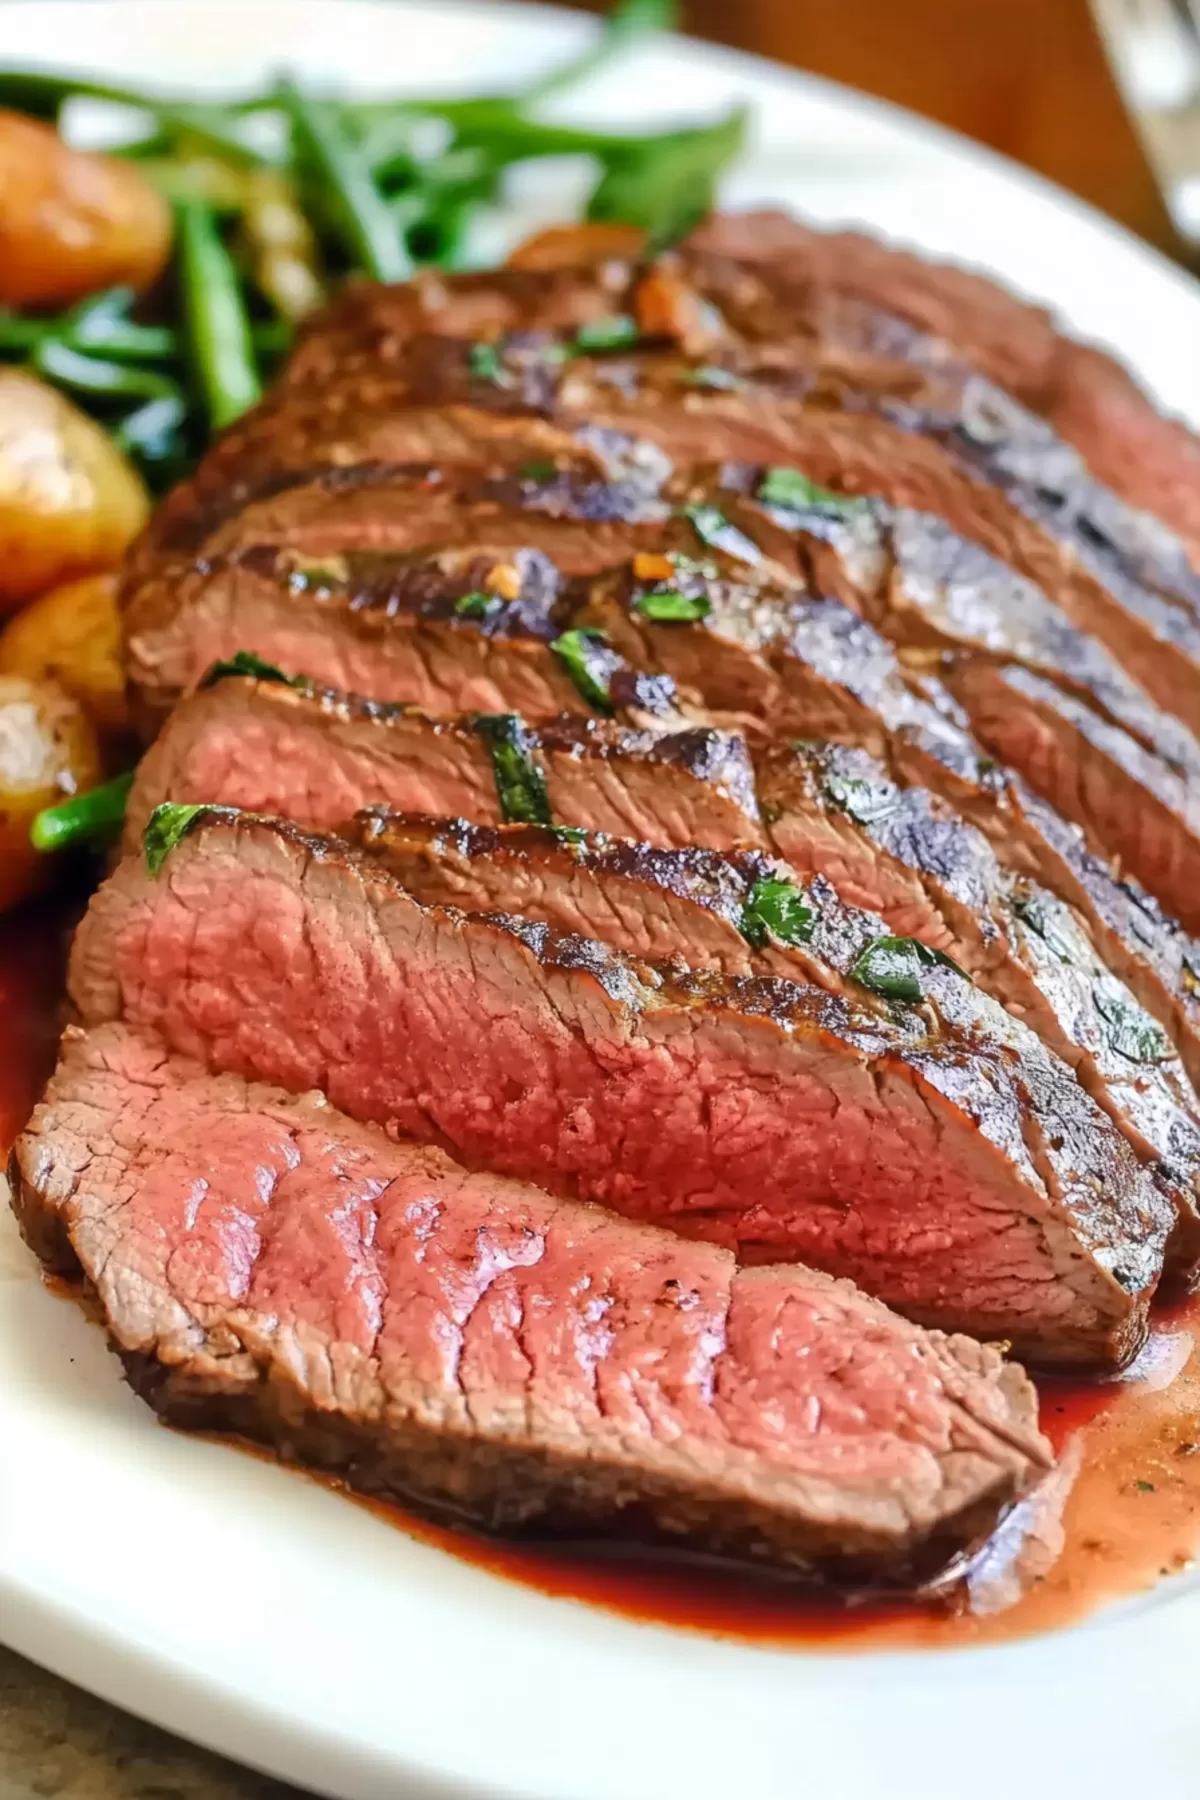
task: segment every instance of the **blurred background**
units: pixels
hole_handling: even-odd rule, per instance
[[[1145,144],[1152,143],[1179,219],[1187,215],[1188,197],[1180,187],[1181,159],[1194,149],[1200,176],[1200,112],[1190,106],[1192,76],[1200,71],[1200,36],[1190,39],[1190,0],[973,0],[745,0],[682,0],[683,28],[697,35],[779,59],[900,103],[1007,154],[1074,192],[1174,256],[1195,258],[1164,202]],[[1127,96],[1139,101],[1139,129],[1135,129],[1113,72],[1119,69]],[[602,0],[582,0],[589,10],[603,10]]]

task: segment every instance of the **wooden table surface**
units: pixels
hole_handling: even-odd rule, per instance
[[[1121,107],[1084,0],[684,0],[684,25],[693,33],[777,58],[907,105],[1029,164],[1170,251],[1175,242],[1140,148]],[[142,1725],[0,1650],[0,1800],[286,1800],[290,1791]]]

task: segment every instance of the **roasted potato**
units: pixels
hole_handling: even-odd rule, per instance
[[[99,574],[59,586],[38,597],[13,618],[0,633],[0,675],[23,675],[32,680],[54,680],[83,706],[104,740],[119,739],[129,728],[114,574]]]
[[[166,202],[135,165],[115,157],[81,152],[68,147],[51,126],[16,112],[0,110],[0,305],[56,309],[115,284],[145,288],[164,268],[171,242],[171,214]]]
[[[0,367],[0,613],[9,611],[35,595],[68,580],[113,567],[148,515],[148,497],[138,475],[97,425],[60,394],[21,369]]]
[[[32,819],[42,809],[99,784],[100,758],[95,731],[79,703],[52,682],[33,682],[19,676],[0,676],[0,909],[7,908],[37,892],[48,879],[53,860],[34,851],[29,836]]]

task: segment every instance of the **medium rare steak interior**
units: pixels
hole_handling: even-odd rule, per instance
[[[1200,1257],[1200,618],[1194,440],[1156,415],[1122,372],[986,281],[860,239],[761,215],[712,222],[657,260],[611,227],[546,236],[505,270],[350,287],[306,327],[279,382],[165,503],[126,567],[121,605],[131,696],[146,741],[115,866],[75,937],[63,1061],[14,1161],[21,1225],[46,1262],[86,1279],[134,1386],[171,1422],[244,1433],[372,1491],[490,1529],[615,1534],[761,1562],[846,1587],[925,1585],[964,1563],[1052,1464],[1018,1358],[1060,1369],[1112,1371],[1137,1353],[1160,1280],[1189,1285]]]
[[[325,1101],[208,1073],[118,1025],[68,1036],[62,1061],[13,1163],[18,1212],[29,1238],[53,1265],[88,1278],[133,1383],[170,1422],[239,1432],[275,1446],[283,1456],[348,1475],[360,1488],[495,1530],[608,1531],[687,1544],[853,1585],[931,1581],[978,1542],[1051,1464],[1030,1382],[994,1349],[913,1327],[848,1285],[796,1266],[738,1269],[728,1251],[624,1220],[492,1174],[469,1174],[436,1149],[400,1143],[337,1112]],[[201,1170],[206,1192],[197,1210],[190,1198]]]
[[[1005,1339],[1047,1362],[1118,1364],[1138,1345],[1161,1262],[1170,1213],[1124,1144],[1064,1066],[997,1008],[987,1037],[977,1028],[985,1008],[964,981],[967,1033],[951,1040],[916,1008],[885,1016],[808,983],[727,980],[676,964],[642,964],[603,945],[504,914],[476,915],[423,906],[382,869],[341,842],[261,819],[188,809],[151,822],[151,839],[185,828],[164,860],[129,857],[94,899],[73,948],[68,992],[85,1024],[123,1020],[210,1066],[303,1091],[320,1087],[341,1110],[444,1145],[460,1158],[734,1247],[750,1261],[792,1257],[853,1277],[920,1320]]]

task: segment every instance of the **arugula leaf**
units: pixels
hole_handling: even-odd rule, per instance
[[[613,654],[608,649],[602,632],[582,628],[567,630],[551,643],[551,648],[561,659],[570,677],[583,698],[600,711],[611,713],[612,709],[609,687],[614,661]]]
[[[206,804],[162,803],[155,807],[145,828],[143,839],[144,854],[150,875],[156,877],[171,851],[201,815],[218,810]]]
[[[712,611],[712,604],[706,595],[689,596],[672,590],[658,590],[644,593],[638,596],[634,603],[636,611],[654,622],[694,622],[706,618]]]
[[[740,926],[743,935],[755,948],[764,948],[770,935],[788,944],[811,941],[816,916],[803,890],[795,884],[781,878],[764,878],[753,884],[744,906]]]
[[[939,966],[949,967],[965,979],[970,979],[957,963],[943,952],[934,949],[911,937],[881,936],[871,941],[860,954],[849,972],[851,978],[881,997],[916,1004],[924,998],[921,977],[923,969]]]
[[[289,676],[275,665],[265,661],[252,652],[238,650],[230,659],[214,661],[198,683],[198,689],[202,690],[210,687],[227,677],[252,677],[258,680],[276,682],[302,691],[310,685],[306,676]]]
[[[756,563],[761,559],[758,546],[736,526],[732,525],[717,507],[709,505],[689,505],[682,509],[703,542],[745,562]]]
[[[1118,1054],[1133,1062],[1152,1063],[1168,1060],[1174,1056],[1174,1047],[1162,1027],[1134,1001],[1122,984],[1114,977],[1106,975],[1093,982],[1093,996],[1097,1010],[1106,1022],[1109,1046]]]
[[[743,146],[748,112],[741,106],[712,126],[669,133],[640,147],[632,141],[626,151],[613,153],[588,203],[586,216],[589,221],[614,221],[642,228],[646,234],[645,254],[657,255],[688,233],[714,208],[717,176]]]
[[[641,334],[636,319],[628,315],[618,315],[583,323],[578,327],[574,340],[574,348],[582,353],[599,352],[628,347],[638,342]]]
[[[815,509],[847,517],[860,513],[867,507],[864,499],[838,494],[813,482],[800,471],[790,467],[773,467],[766,471],[757,489],[757,498],[772,507],[800,511]]]
[[[551,824],[551,814],[544,774],[534,758],[532,737],[519,715],[513,714],[477,714],[474,723],[489,746],[495,782],[503,818],[506,823]]]

